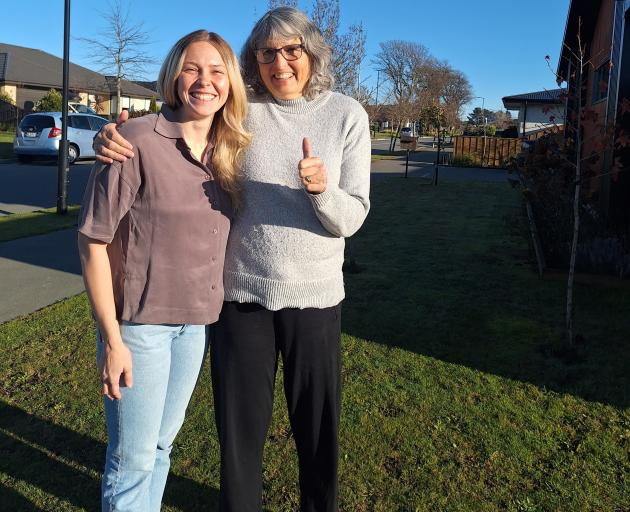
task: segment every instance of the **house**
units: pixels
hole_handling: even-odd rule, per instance
[[[532,132],[543,130],[564,125],[565,107],[566,98],[565,97],[566,90],[560,87],[559,89],[547,90],[503,97],[502,99],[505,110],[518,110],[518,121],[517,128],[519,137],[523,137]]]
[[[563,82],[567,84],[567,132],[572,138],[576,135],[578,86],[581,80],[582,118],[587,118],[582,124],[582,159],[594,154],[600,156],[590,170],[594,175],[585,185],[593,200],[597,201],[602,212],[612,226],[630,234],[630,147],[622,147],[630,128],[630,0],[571,0],[568,13],[557,72],[559,84]],[[585,64],[581,71],[576,58],[579,54],[578,37],[585,49]]]
[[[40,99],[52,88],[61,90],[63,85],[63,59],[40,50],[2,43],[0,43],[0,90],[9,95],[20,109],[27,111],[32,110],[36,102]],[[116,83],[102,75],[84,67],[70,63],[69,74],[69,87],[73,100],[93,107],[102,115],[113,115],[117,114],[116,101]],[[134,110],[148,110],[151,97],[155,95],[153,91],[133,82],[122,80],[122,107]]]

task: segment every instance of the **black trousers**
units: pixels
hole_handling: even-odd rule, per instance
[[[226,302],[214,331],[211,347],[212,375],[216,419],[221,452],[220,511],[225,512],[260,512],[262,508],[262,462],[263,448],[271,418],[278,356],[283,357],[284,387],[291,426],[298,451],[301,512],[337,512],[338,432],[341,388],[340,319],[341,305],[323,309],[285,309],[274,312],[257,305]]]

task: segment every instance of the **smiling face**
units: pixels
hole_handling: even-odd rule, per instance
[[[258,68],[261,80],[267,89],[275,98],[282,99],[295,99],[303,96],[304,89],[310,77],[310,62],[308,54],[304,51],[299,59],[291,61],[287,61],[283,56],[281,52],[277,52],[275,59],[272,63],[268,64],[258,63]],[[294,38],[283,40],[268,40],[259,47],[266,48],[279,48],[289,45],[302,43],[299,37]]]
[[[225,64],[216,48],[207,41],[198,41],[190,44],[186,50],[181,71],[177,80],[177,92],[181,105],[178,109],[180,113],[180,120],[198,120],[210,118],[225,104],[229,95],[230,85]]]

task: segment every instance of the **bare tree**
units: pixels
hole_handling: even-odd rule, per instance
[[[335,88],[340,92],[356,97],[360,89],[360,66],[365,56],[365,50],[366,34],[362,23],[350,25],[347,33],[340,34],[339,30],[340,18],[340,9],[339,0],[313,0],[310,16],[312,21],[320,30],[324,38],[333,50],[332,61],[332,67],[335,80]]]
[[[449,126],[454,127],[460,123],[463,107],[472,100],[472,89],[470,83],[465,75],[460,71],[452,69],[449,65],[443,65],[439,71],[441,76],[440,101],[444,109],[444,113],[445,121]]]
[[[77,38],[89,45],[90,51],[89,58],[96,64],[100,66],[99,71],[109,75],[113,75],[116,83],[117,110],[118,114],[122,109],[121,96],[122,80],[140,79],[145,77],[147,67],[157,62],[146,53],[146,47],[150,42],[142,22],[134,23],[130,20],[129,5],[125,10],[121,0],[110,1],[108,10],[100,14],[105,22],[105,28],[100,32],[98,38]]]
[[[389,86],[389,95],[388,100],[391,104],[391,113],[396,124],[396,132],[392,134],[392,138],[390,142],[390,151],[393,150],[395,139],[401,127],[403,122],[413,119],[418,119],[423,105],[426,101],[426,92],[429,86],[429,72],[434,66],[434,60],[424,46],[418,43],[398,40],[393,40],[380,43],[380,50],[376,55],[373,63],[386,79]]]
[[[272,9],[285,6],[297,8],[297,0],[269,0],[268,3],[268,9]]]
[[[366,33],[362,23],[351,25],[346,33],[340,33],[340,0],[313,0],[309,15],[310,19],[319,29],[327,43],[332,49],[332,70],[335,81],[335,90],[351,96],[360,101],[365,97],[360,78],[360,67],[365,55]],[[297,0],[268,0],[269,9],[284,6],[297,7]]]

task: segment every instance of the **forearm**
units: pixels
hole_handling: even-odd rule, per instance
[[[107,252],[107,244],[87,237],[79,232],[78,243],[85,287],[100,331],[104,342],[109,346],[115,346],[122,343],[119,326],[116,316],[110,261]]]
[[[318,218],[325,229],[335,236],[344,237],[348,237],[352,235],[360,228],[364,221],[369,210],[369,202],[367,192],[362,196],[358,196],[352,195],[336,186],[330,186],[323,193],[311,196],[311,200]]]

